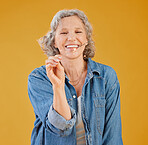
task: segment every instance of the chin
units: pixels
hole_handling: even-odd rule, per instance
[[[82,54],[72,55],[74,54],[70,55],[65,55],[63,56],[69,59],[77,59],[81,57],[83,58],[83,55]]]

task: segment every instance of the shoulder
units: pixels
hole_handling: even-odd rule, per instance
[[[97,62],[93,60],[89,59],[89,61],[88,62],[91,69],[91,71],[96,72],[98,72],[100,76],[104,78],[109,77],[117,77],[117,74],[113,67],[99,62]]]
[[[112,66],[100,63],[98,63],[99,66],[101,71],[101,75],[105,78],[109,77],[116,78],[117,76],[117,74],[115,70]]]
[[[37,68],[36,68],[28,75],[31,76],[38,76],[46,74],[46,72],[45,65],[41,66]]]
[[[110,84],[111,85],[117,82],[118,80],[117,74],[115,70],[112,66],[108,65],[98,62],[91,60],[91,66],[92,70],[97,71],[99,73],[99,77],[103,78],[105,80],[105,84]]]
[[[36,68],[29,74],[28,78],[32,77],[41,78],[39,79],[43,78],[47,78],[46,69],[45,65],[44,65],[42,66],[41,66],[37,68]]]
[[[40,81],[38,80],[43,81],[45,81],[50,82],[49,77],[48,79],[46,72],[46,68],[44,64],[43,66],[41,66],[37,68],[36,68],[29,74],[28,79],[30,81],[34,81],[32,80],[36,81]]]

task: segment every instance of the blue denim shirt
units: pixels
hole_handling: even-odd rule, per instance
[[[82,120],[84,124],[86,144],[89,145],[123,145],[122,138],[121,129],[120,102],[120,87],[117,75],[113,68],[111,67],[94,61],[89,58],[87,63],[88,65],[87,70],[87,74],[84,85],[82,89],[81,100],[81,108]],[[53,101],[53,92],[52,85],[49,79],[46,74],[46,70],[45,65],[35,69],[31,72],[28,78],[28,92],[30,100],[34,109],[36,119],[34,123],[34,126],[31,137],[31,145],[76,145],[76,127],[77,101],[77,96],[75,88],[70,84],[68,78],[65,73],[65,90],[68,103],[70,107],[72,116],[71,120],[66,120],[59,114],[54,110],[52,105]]]

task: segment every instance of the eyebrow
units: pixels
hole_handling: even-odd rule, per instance
[[[81,28],[77,27],[79,28],[75,28],[78,29],[83,29]]]
[[[74,28],[77,29],[84,30],[82,28],[76,27]],[[63,28],[60,30],[64,31],[62,30],[67,30],[67,28]]]

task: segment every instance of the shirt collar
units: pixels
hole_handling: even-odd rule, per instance
[[[88,58],[88,64],[87,62],[88,66],[88,73],[92,73],[91,74],[94,72],[96,72],[100,75],[101,70],[100,69],[99,63],[97,63],[90,58]]]

